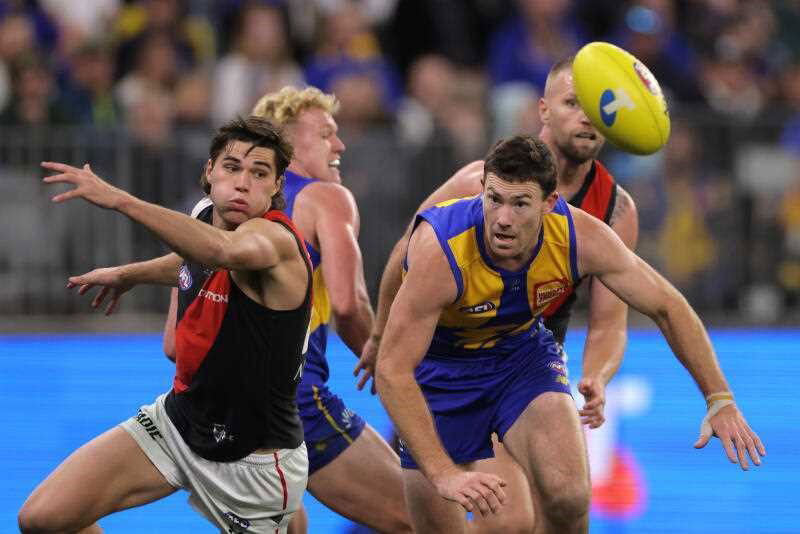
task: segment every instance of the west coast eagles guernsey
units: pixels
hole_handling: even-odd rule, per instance
[[[329,295],[323,278],[321,264],[322,260],[321,254],[306,240],[305,245],[311,260],[313,272],[313,298],[310,325],[310,332],[304,377],[306,381],[310,380],[314,382],[326,383],[329,376],[329,367],[325,356],[331,315],[331,307]],[[286,215],[293,218],[295,202],[298,194],[307,186],[317,180],[302,176],[287,170],[285,174],[284,194],[286,199]]]
[[[470,198],[447,201],[419,214],[415,226],[424,220],[432,226],[448,261],[457,286],[457,298],[441,313],[427,357],[451,359],[502,357],[515,353],[540,332],[540,317],[550,304],[568,292],[579,278],[577,266],[575,231],[568,205],[559,197],[552,211],[544,216],[541,231],[528,264],[518,271],[508,271],[494,265],[486,252],[483,237],[484,227],[482,195]]]

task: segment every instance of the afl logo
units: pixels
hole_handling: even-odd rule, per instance
[[[494,303],[490,301],[488,301],[474,306],[462,307],[458,310],[463,313],[474,314],[478,314],[488,312],[494,310],[496,307]]]
[[[184,291],[188,290],[192,285],[192,277],[188,267],[185,263],[181,268],[179,272],[178,279],[178,284],[180,289]]]
[[[626,108],[631,110],[635,109],[635,104],[625,90],[620,88],[615,90],[610,89],[606,89],[601,96],[599,104],[600,115],[603,122],[607,127],[611,127],[615,123],[617,111],[623,108]]]

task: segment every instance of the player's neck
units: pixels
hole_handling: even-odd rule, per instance
[[[557,158],[558,171],[557,184],[557,190],[561,196],[568,200],[572,198],[583,186],[585,179],[591,168],[593,160],[589,160],[579,163],[568,159],[561,155]]]

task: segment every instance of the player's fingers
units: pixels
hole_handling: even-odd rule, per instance
[[[361,376],[357,384],[357,390],[362,390],[372,376],[372,374],[369,370],[365,370],[364,374]]]
[[[489,505],[483,496],[477,489],[470,487],[465,487],[462,491],[470,500],[475,508],[477,508],[481,515],[486,516],[490,511],[490,507]]]
[[[82,283],[78,291],[78,295],[83,295],[88,291],[94,287],[94,284],[88,283]]]
[[[474,508],[473,502],[466,496],[460,492],[456,492],[453,498],[458,503],[468,512],[472,512]]]
[[[741,437],[739,437],[735,439],[734,438],[733,443],[737,454],[738,462],[742,470],[749,470],[749,464],[746,455],[746,445],[744,441]]]
[[[698,439],[694,444],[695,449],[696,448],[702,448],[706,446],[706,445],[709,441],[711,437],[710,433],[701,432],[701,433]]]
[[[483,483],[491,490],[491,492],[496,498],[501,505],[506,502],[506,494],[502,486],[498,480],[490,480]]]
[[[103,287],[97,294],[92,301],[91,306],[96,309],[103,301],[109,293],[109,287]]]
[[[69,191],[62,193],[51,198],[52,203],[58,203],[66,201],[80,196],[76,189],[74,189]]]
[[[754,432],[751,431],[752,437],[754,441],[756,447],[758,451],[761,456],[766,456],[766,450],[758,435]]]
[[[757,450],[756,445],[754,441],[751,436],[745,435],[743,438],[743,443],[746,448],[746,451],[752,461],[756,465],[761,465],[761,460]]]
[[[41,166],[45,168],[63,173],[73,172],[79,170],[78,168],[65,164],[57,162],[42,161]]]
[[[121,294],[116,292],[115,292],[108,305],[105,311],[105,315],[108,316],[112,314],[117,308],[118,304]]]
[[[733,463],[737,463],[737,457],[735,449],[734,443],[731,438],[725,437],[727,438],[720,437],[720,441],[721,441],[724,449],[729,460]]]

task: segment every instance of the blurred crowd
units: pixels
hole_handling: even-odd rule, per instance
[[[538,132],[537,102],[550,66],[592,40],[606,40],[624,47],[650,67],[667,95],[673,118],[672,142],[660,154],[642,159],[608,149],[603,157],[638,203],[642,226],[641,253],[655,263],[702,308],[745,311],[756,320],[779,321],[784,310],[797,310],[800,299],[800,171],[794,170],[794,157],[800,157],[800,1],[784,0],[131,0],[0,0],[0,128],[72,126],[122,129],[148,153],[158,153],[180,141],[196,159],[202,159],[209,130],[238,114],[246,114],[260,95],[284,86],[310,84],[337,95],[343,106],[336,117],[349,148],[342,165],[344,178],[361,202],[363,219],[385,218],[386,226],[364,232],[365,248],[378,250],[371,268],[374,288],[387,245],[396,238],[417,202],[462,164],[482,156],[493,139],[519,131]]]

